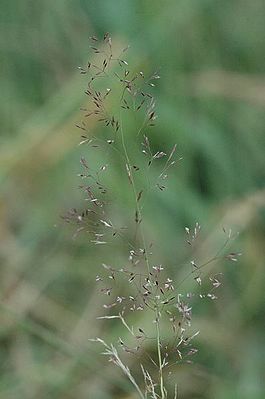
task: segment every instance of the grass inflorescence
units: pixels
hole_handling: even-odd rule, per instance
[[[171,169],[177,166],[182,158],[178,154],[177,144],[173,144],[169,151],[155,148],[152,142],[151,130],[157,121],[156,103],[153,92],[157,81],[161,76],[156,72],[147,77],[143,71],[132,71],[125,57],[128,47],[114,52],[111,36],[106,32],[102,41],[94,36],[90,38],[91,50],[95,55],[96,60],[79,69],[80,73],[88,79],[85,91],[88,100],[86,106],[82,108],[83,118],[76,126],[81,132],[80,144],[86,148],[86,155],[81,157],[80,188],[83,192],[86,205],[83,210],[71,209],[64,217],[66,222],[77,224],[75,235],[83,233],[89,236],[90,243],[100,247],[117,241],[127,259],[121,267],[108,258],[102,263],[101,270],[95,278],[101,294],[106,298],[103,307],[106,312],[97,319],[115,320],[121,324],[125,332],[124,337],[119,337],[117,344],[107,343],[101,337],[91,340],[101,344],[108,359],[119,367],[142,399],[150,398],[155,399],[177,398],[178,394],[176,377],[173,371],[175,365],[189,362],[198,351],[195,344],[196,338],[200,331],[192,329],[192,301],[195,296],[207,301],[217,299],[216,291],[221,285],[222,272],[205,276],[205,271],[209,265],[221,259],[236,261],[240,253],[228,252],[227,248],[234,237],[230,231],[223,230],[226,236],[223,246],[211,257],[202,261],[192,257],[187,274],[177,282],[166,265],[157,263],[152,252],[160,250],[151,242],[145,222],[145,211],[148,206],[148,199],[156,189],[160,192],[166,191]],[[115,205],[115,194],[109,184],[108,174],[113,172],[113,165],[121,177],[121,184],[128,184],[130,188],[130,213],[122,216],[124,220],[112,220],[110,216],[110,208]],[[196,221],[193,227],[185,227],[186,245],[190,247],[192,256],[197,254],[193,250],[201,233],[201,225]],[[126,353],[139,359],[140,377],[135,378],[123,357]],[[146,319],[150,321],[148,326],[131,325],[130,316],[134,312],[146,312]],[[92,118],[99,124],[100,132],[95,135],[90,134],[86,121]],[[184,292],[184,282],[188,279],[193,279],[199,290]],[[134,150],[142,153],[142,164],[138,165],[134,161]],[[95,152],[100,157],[96,161],[97,166],[91,166],[90,157],[95,157]],[[133,135],[133,147],[128,140],[128,131]],[[150,341],[155,350],[148,351]],[[139,355],[144,353],[144,362]],[[123,123],[129,119],[130,125]],[[204,277],[207,282],[204,288]]]

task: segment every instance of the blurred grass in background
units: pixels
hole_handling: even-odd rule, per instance
[[[79,108],[84,102],[85,80],[77,73],[77,66],[84,64],[90,57],[87,38],[94,34],[100,36],[106,31],[111,32],[114,42],[131,45],[129,60],[133,68],[152,72],[158,68],[161,76],[156,93],[159,118],[153,134],[156,146],[162,149],[171,147],[176,142],[184,159],[172,178],[168,191],[154,197],[148,212],[149,228],[157,244],[157,251],[164,264],[181,265],[186,256],[183,229],[198,220],[203,226],[203,240],[201,252],[212,253],[221,241],[222,227],[232,227],[241,234],[234,247],[244,252],[239,264],[225,264],[220,268],[224,273],[224,283],[219,295],[219,300],[208,308],[199,305],[195,322],[202,332],[198,339],[200,351],[193,366],[183,366],[175,370],[180,386],[180,398],[230,399],[243,398],[261,399],[265,397],[264,376],[264,319],[265,155],[265,78],[264,69],[265,5],[262,0],[243,1],[169,0],[165,2],[132,0],[104,1],[2,1],[0,19],[1,62],[0,213],[1,278],[0,349],[1,362],[0,397],[6,399],[132,398],[131,390],[118,371],[109,365],[88,342],[89,337],[103,335],[110,341],[118,338],[120,325],[95,322],[95,318],[104,311],[93,282],[103,256],[83,238],[73,241],[69,230],[60,221],[60,215],[70,207],[81,205],[82,201],[78,187],[79,159],[86,149],[78,147],[79,133],[73,126],[80,118]],[[119,181],[113,180],[113,189],[120,193]],[[183,273],[180,266],[174,267],[175,275]],[[132,361],[132,369],[137,374],[139,366]],[[152,221],[153,213],[157,218],[157,224]]]

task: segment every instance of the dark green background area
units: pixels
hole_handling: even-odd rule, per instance
[[[223,283],[216,302],[194,304],[194,326],[201,331],[196,343],[200,350],[193,365],[178,366],[174,372],[182,399],[262,399],[265,395],[264,378],[264,322],[265,152],[265,75],[264,67],[265,1],[164,0],[32,1],[2,0],[0,7],[0,81],[1,85],[0,110],[1,129],[0,144],[0,263],[1,310],[0,315],[0,397],[6,399],[133,398],[132,390],[119,371],[114,369],[100,353],[99,349],[87,341],[89,337],[102,336],[110,342],[116,342],[123,331],[119,323],[96,322],[96,317],[103,314],[103,298],[99,296],[94,282],[103,259],[107,260],[112,256],[119,263],[124,257],[124,250],[102,249],[91,247],[86,236],[71,240],[72,230],[62,223],[60,215],[70,208],[83,206],[82,195],[79,190],[80,156],[86,155],[86,147],[78,146],[80,133],[74,126],[80,119],[80,108],[86,100],[84,94],[86,80],[78,72],[77,67],[93,57],[89,48],[88,36],[95,35],[101,37],[108,30],[117,46],[131,45],[127,57],[132,70],[144,70],[148,75],[158,70],[161,77],[154,91],[159,119],[149,136],[154,148],[168,152],[175,143],[183,160],[171,174],[168,189],[162,193],[155,191],[152,198],[145,208],[146,230],[154,242],[155,259],[167,266],[176,280],[186,272],[183,262],[188,259],[184,227],[199,221],[202,226],[202,238],[199,249],[202,260],[214,254],[223,242],[223,227],[241,232],[232,249],[243,253],[238,263],[221,262],[214,270],[223,272]],[[122,184],[117,172],[110,183],[117,204],[123,204],[123,213],[130,212],[130,186]],[[135,375],[139,375],[139,363],[129,357],[130,367]],[[101,126],[88,126],[92,134],[101,134]],[[134,142],[133,129],[128,129],[128,143]],[[137,315],[136,323],[145,323],[144,315]],[[98,162],[95,153],[91,162]]]

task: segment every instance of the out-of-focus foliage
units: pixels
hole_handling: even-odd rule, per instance
[[[225,263],[219,266],[224,274],[224,283],[219,293],[219,300],[208,307],[198,304],[196,324],[201,331],[198,341],[200,349],[194,365],[180,366],[173,373],[180,386],[180,398],[227,399],[264,398],[264,316],[265,156],[265,79],[264,68],[265,6],[263,0],[213,1],[206,0],[154,1],[125,0],[111,1],[12,1],[2,0],[0,17],[1,97],[0,177],[1,181],[0,213],[1,281],[0,347],[1,359],[0,397],[7,399],[131,398],[131,390],[118,371],[109,365],[88,342],[88,338],[103,335],[109,342],[119,337],[121,325],[96,322],[96,317],[104,312],[94,281],[104,254],[105,260],[110,254],[91,247],[85,238],[71,240],[71,232],[60,220],[60,215],[71,207],[81,205],[82,199],[78,188],[79,158],[87,150],[77,146],[80,134],[73,126],[80,118],[80,106],[84,104],[85,79],[77,73],[77,66],[84,64],[90,56],[87,37],[110,31],[117,45],[131,45],[128,61],[135,70],[140,69],[150,73],[158,69],[161,76],[156,92],[159,119],[152,133],[155,147],[168,150],[175,142],[184,159],[171,178],[168,190],[155,196],[147,212],[150,233],[155,242],[157,256],[172,269],[176,279],[185,272],[183,264],[187,253],[184,243],[184,227],[199,221],[203,226],[202,255],[212,253],[222,240],[222,226],[240,231],[240,237],[233,245],[244,253],[238,264]],[[116,195],[127,195],[117,178],[112,183]],[[131,367],[134,374],[139,374],[139,362],[131,358]],[[89,130],[97,135],[101,130],[91,124]],[[129,140],[134,139],[131,130]]]

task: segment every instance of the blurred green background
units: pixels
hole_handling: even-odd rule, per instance
[[[115,342],[121,333],[119,324],[98,322],[95,317],[104,313],[94,282],[102,257],[101,251],[90,246],[84,236],[73,241],[71,230],[61,222],[60,215],[70,208],[83,206],[77,175],[80,171],[79,159],[87,150],[78,146],[80,133],[73,126],[80,118],[80,108],[84,103],[85,80],[76,69],[91,57],[87,37],[94,34],[102,37],[104,32],[110,31],[114,42],[131,46],[128,58],[133,68],[152,72],[158,68],[161,78],[155,92],[159,118],[153,132],[157,146],[167,150],[176,142],[183,161],[171,177],[169,189],[162,194],[156,193],[150,205],[147,218],[156,246],[157,257],[165,264],[180,266],[170,269],[175,276],[184,273],[182,263],[187,255],[184,240],[184,227],[199,221],[204,228],[200,252],[206,257],[214,252],[222,240],[222,226],[241,232],[232,249],[243,251],[243,255],[237,264],[225,263],[218,266],[224,275],[218,301],[204,307],[199,305],[194,320],[201,332],[197,340],[200,351],[193,366],[182,366],[175,370],[181,398],[222,399],[261,399],[265,397],[264,375],[265,341],[264,309],[265,201],[265,75],[264,71],[265,5],[264,0],[211,0],[118,0],[34,1],[2,0],[0,5],[1,97],[0,177],[1,181],[0,214],[0,276],[1,298],[0,327],[0,398],[7,399],[134,398],[132,391],[119,370],[114,369],[88,341],[88,337],[103,336],[110,342]],[[114,192],[124,191],[117,179],[112,181]],[[138,373],[140,364],[130,360],[132,371]]]

